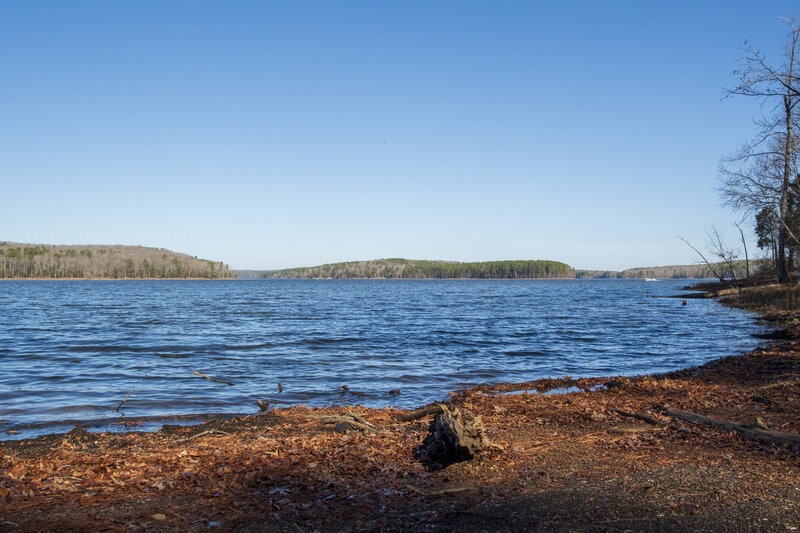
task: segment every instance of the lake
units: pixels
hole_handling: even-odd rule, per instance
[[[743,353],[759,345],[751,334],[761,330],[751,315],[724,307],[713,301],[664,298],[693,281],[593,280],[238,280],[232,281],[134,280],[128,281],[0,281],[0,438],[19,438],[71,429],[65,420],[95,421],[97,428],[119,417],[258,412],[257,399],[279,406],[301,403],[316,406],[337,404],[413,407],[446,398],[447,392],[479,384],[527,381],[543,377],[625,375],[667,371],[697,365],[722,356]],[[194,372],[234,385],[212,381]],[[119,412],[115,410],[133,388]]]

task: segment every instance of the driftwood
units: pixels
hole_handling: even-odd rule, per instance
[[[356,429],[371,432],[379,432],[381,429],[355,414],[351,413],[346,413],[342,415],[306,415],[310,418],[318,420],[324,424],[334,424],[337,432],[345,432],[351,429]]]
[[[763,396],[755,394],[750,397],[750,401],[761,403],[767,405],[774,405],[778,402],[776,402],[764,396]]]
[[[211,381],[225,384],[230,386],[234,386],[234,383],[226,381],[213,378],[199,372],[192,372],[192,375],[198,375]]]
[[[485,435],[485,430],[480,416],[469,418],[462,415],[458,408],[448,409],[446,405],[441,405],[442,413],[438,414],[431,423],[428,434],[420,446],[415,449],[421,462],[427,467],[432,470],[440,469],[457,462],[469,460],[485,449],[492,446]]]
[[[408,422],[419,419],[432,414],[439,414],[443,412],[443,404],[433,404],[420,408],[409,413],[404,415],[398,415],[397,417],[399,421],[404,422]]]
[[[793,383],[797,381],[797,377],[790,374],[788,378],[779,380],[769,384],[757,387],[753,390],[762,391],[769,390],[777,388],[782,388],[788,384]]]
[[[614,411],[619,414],[623,416],[629,417],[644,421],[650,424],[655,425],[665,425],[665,422],[655,419],[647,415],[642,414],[638,413],[625,411],[620,409],[615,409]]]
[[[761,419],[756,419],[753,423],[746,425],[742,425],[690,412],[667,408],[663,412],[665,414],[678,419],[696,424],[707,425],[734,432],[747,439],[756,441],[781,447],[785,446],[795,449],[800,447],[800,435],[782,432],[768,429]]]
[[[405,486],[412,491],[421,495],[426,496],[433,496],[454,493],[461,492],[469,490],[474,490],[474,487],[469,486],[453,487],[443,489],[439,490],[431,490],[422,488],[406,483]]]
[[[134,389],[131,389],[116,409],[116,412],[119,412],[121,407],[123,406],[130,396]]]

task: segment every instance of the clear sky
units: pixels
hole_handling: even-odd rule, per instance
[[[743,98],[723,99],[746,38],[777,62],[786,32],[778,17],[800,13],[797,2],[709,1],[440,2],[427,0],[386,2],[141,2],[0,2],[0,240],[53,244],[137,244],[162,247],[228,263],[233,268],[277,268],[384,257],[461,260],[555,259],[579,268],[609,269],[694,262],[695,256],[675,235],[703,246],[705,229],[716,223],[734,242],[731,223],[740,217],[719,206],[717,161],[753,134],[761,103]]]

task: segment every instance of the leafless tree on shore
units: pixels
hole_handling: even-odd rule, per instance
[[[749,212],[757,212],[766,205],[776,205],[780,224],[777,237],[776,267],[778,280],[784,282],[788,281],[786,253],[788,231],[790,182],[797,169],[798,145],[796,134],[797,104],[800,99],[800,69],[798,44],[800,40],[800,17],[784,19],[789,28],[783,61],[778,64],[773,64],[767,61],[765,56],[746,41],[743,67],[734,71],[739,78],[738,84],[727,92],[729,96],[742,95],[760,99],[767,108],[765,118],[757,123],[759,131],[753,140],[744,144],[734,155],[723,160],[720,167],[723,197],[731,207]]]

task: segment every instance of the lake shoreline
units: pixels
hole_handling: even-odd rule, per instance
[[[403,423],[397,416],[408,411],[344,406],[332,408],[284,407],[232,420],[211,420],[196,426],[165,426],[159,433],[90,433],[77,429],[65,434],[0,443],[0,519],[18,531],[67,528],[115,530],[169,526],[188,531],[212,526],[222,530],[277,531],[316,529],[321,531],[416,530],[432,527],[439,531],[527,530],[716,530],[720,529],[786,531],[800,526],[800,451],[749,440],[730,430],[684,421],[668,413],[690,412],[745,425],[754,420],[783,433],[800,434],[800,344],[791,338],[744,354],[721,358],[697,367],[657,375],[577,379],[566,378],[478,387],[452,394],[448,402],[470,416],[480,415],[495,447],[474,459],[431,472],[421,465],[413,450],[426,436],[431,416]],[[337,431],[321,417],[353,413],[378,427],[378,432]],[[783,328],[785,316],[763,316]],[[525,391],[562,389],[559,394],[534,394]]]
[[[5,281],[182,281],[186,280],[191,281],[208,281],[235,280],[238,278],[232,277],[206,278],[202,277],[170,278],[115,278],[93,277],[67,278],[45,277],[12,277],[10,278],[0,278],[0,282]]]

